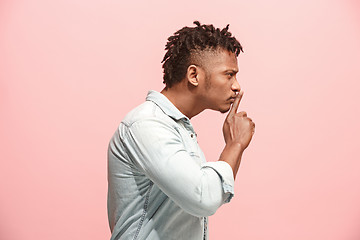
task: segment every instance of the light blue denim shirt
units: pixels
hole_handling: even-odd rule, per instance
[[[229,164],[223,161],[207,162],[197,142],[196,134],[188,118],[184,115],[161,93],[154,91],[149,91],[145,102],[128,113],[121,123],[110,141],[108,149],[108,219],[112,234],[111,239],[136,240],[148,239],[153,240],[193,240],[209,239],[207,226],[208,216],[213,215],[222,204],[229,202],[234,194],[234,181],[232,169]]]

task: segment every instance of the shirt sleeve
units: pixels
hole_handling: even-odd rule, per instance
[[[224,192],[226,196],[224,202],[226,203],[230,202],[231,199],[234,195],[234,181],[233,172],[231,167],[227,162],[223,161],[219,161],[215,162],[207,162],[202,165],[202,168],[207,168],[205,167],[211,168],[219,175],[222,185],[223,192]]]
[[[180,133],[173,127],[156,118],[139,120],[128,127],[125,139],[123,141],[129,155],[134,164],[170,198],[183,209],[194,216],[209,216],[215,213],[218,208],[223,204],[230,201],[235,192],[233,190],[234,182],[232,170],[229,164],[223,161],[209,162],[199,166],[185,148]]]

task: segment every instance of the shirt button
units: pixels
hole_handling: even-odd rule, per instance
[[[193,134],[190,135],[192,139],[194,136]]]

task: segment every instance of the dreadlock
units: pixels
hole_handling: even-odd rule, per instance
[[[241,45],[236,38],[231,36],[231,32],[228,31],[229,27],[229,24],[221,30],[212,25],[201,25],[199,21],[194,21],[195,27],[184,27],[176,32],[175,31],[174,35],[169,37],[165,49],[167,51],[161,63],[164,70],[163,82],[167,88],[171,88],[174,84],[180,82],[185,77],[187,69],[190,64],[190,60],[195,51],[196,52],[207,50],[214,50],[220,47],[231,52],[236,54],[237,57],[242,49]]]

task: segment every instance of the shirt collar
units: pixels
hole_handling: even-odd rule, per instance
[[[188,117],[187,117],[177,109],[173,103],[164,95],[161,93],[154,90],[150,90],[147,95],[146,100],[154,102],[164,113],[176,120],[179,120],[184,118],[188,121],[189,121]]]

